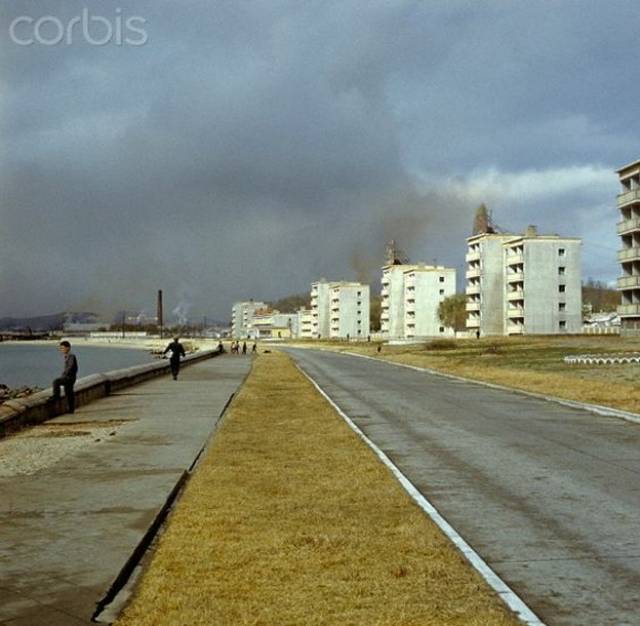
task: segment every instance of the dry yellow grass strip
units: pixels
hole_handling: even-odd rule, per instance
[[[117,623],[122,626],[179,625],[311,625],[315,624],[364,625],[430,625],[499,626],[519,623],[475,571],[407,495],[394,478],[282,353],[260,356],[176,509],[131,604]]]

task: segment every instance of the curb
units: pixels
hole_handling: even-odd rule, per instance
[[[339,407],[310,375],[306,373],[299,364],[295,363],[296,367],[310,382],[355,433],[367,444],[390,471],[413,500],[444,533],[471,565],[497,594],[500,598],[517,616],[526,626],[546,626],[543,622],[528,606],[462,537],[446,520],[435,507],[413,484],[377,445],[371,441],[357,425]]]

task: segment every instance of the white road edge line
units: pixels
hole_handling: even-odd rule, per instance
[[[549,396],[539,393],[475,379],[459,376],[424,367],[420,367],[347,351],[340,352],[330,351],[335,353],[367,359],[377,362],[427,373],[455,380],[479,385],[494,389],[515,393],[560,404],[572,408],[577,408],[608,417],[617,417],[633,423],[640,423],[640,415],[633,413],[605,406],[564,399],[556,396]]]
[[[469,562],[524,624],[531,626],[546,626],[541,620],[509,586],[501,579],[472,547],[466,542],[429,501],[400,470],[379,447],[368,438],[364,433],[299,364],[295,363],[297,368],[312,384],[349,426],[374,452],[383,463],[392,473],[405,490],[416,503],[437,525],[447,536]]]

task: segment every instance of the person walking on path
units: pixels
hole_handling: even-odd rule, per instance
[[[183,345],[179,341],[179,337],[175,337],[173,341],[165,349],[163,355],[169,353],[169,357],[171,372],[174,380],[177,380],[180,367],[180,358],[186,356]]]
[[[247,346],[246,341],[244,341],[242,347],[242,354],[245,355],[246,355],[247,351]]]
[[[75,410],[75,401],[74,386],[76,381],[78,370],[78,364],[76,356],[71,351],[71,344],[65,340],[60,342],[59,347],[60,352],[64,355],[64,367],[62,375],[53,381],[53,399],[57,401],[60,397],[60,390],[63,386],[68,408],[68,413],[73,414]]]
[[[257,353],[257,343],[255,340],[252,347],[252,353]]]

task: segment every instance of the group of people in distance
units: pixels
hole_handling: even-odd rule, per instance
[[[240,354],[240,351],[243,355],[247,355],[247,342],[243,340],[242,346],[238,340],[234,340],[231,344],[230,350],[231,354]],[[254,341],[251,352],[253,353],[257,353],[257,343]]]

